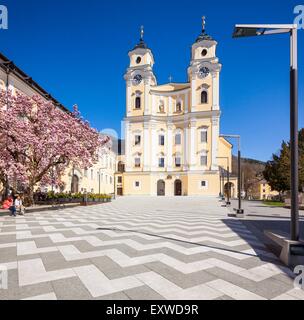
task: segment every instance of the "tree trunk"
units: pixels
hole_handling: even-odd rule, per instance
[[[29,186],[26,190],[25,196],[24,199],[24,205],[26,206],[30,206],[34,205],[34,188],[33,186]]]

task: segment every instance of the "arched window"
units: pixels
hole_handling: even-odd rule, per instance
[[[208,102],[208,95],[207,91],[202,91],[201,94],[201,104],[207,104]]]
[[[141,109],[141,98],[140,97],[136,97],[135,102],[135,109]]]
[[[181,101],[178,101],[176,104],[176,112],[178,113],[182,111],[182,105]]]

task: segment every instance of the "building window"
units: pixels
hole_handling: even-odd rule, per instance
[[[200,187],[203,188],[207,188],[208,184],[207,181],[201,181],[200,183]]]
[[[201,133],[201,143],[207,143],[208,137],[207,130],[202,130]]]
[[[202,155],[200,159],[201,165],[202,166],[207,166],[207,155]]]
[[[95,179],[94,178],[94,172],[92,168],[91,170],[91,180]]]
[[[111,178],[110,176],[110,184],[112,184],[113,180],[112,176]]]
[[[136,97],[135,102],[135,109],[141,109],[141,98],[140,97]]]
[[[105,179],[106,185],[108,182],[108,177],[109,176],[105,175]]]
[[[122,177],[120,175],[117,180],[118,183],[122,183]]]
[[[207,91],[202,91],[201,94],[201,104],[207,104],[208,102],[208,95]]]
[[[140,64],[142,60],[141,57],[137,57],[136,62],[138,64]]]
[[[164,113],[165,111],[164,104],[160,104],[159,107],[159,111],[160,113]]]
[[[160,146],[164,146],[165,144],[165,136],[163,135],[159,135],[159,144]]]
[[[141,144],[141,136],[139,135],[135,135],[135,144],[136,146]]]
[[[118,172],[123,173],[125,171],[125,167],[124,163],[120,161],[118,164]]]
[[[207,49],[203,49],[201,53],[201,54],[204,58],[206,56],[208,52]]]
[[[135,187],[136,188],[140,188],[140,182],[139,181],[135,181],[134,185]]]
[[[181,145],[181,134],[179,133],[175,135],[175,145]]]
[[[181,168],[181,159],[179,156],[175,158],[175,166],[179,168],[180,166]]]
[[[176,105],[176,112],[178,112],[178,113],[182,111],[182,106],[181,102],[177,102]]]
[[[135,168],[140,168],[141,166],[141,160],[138,156],[136,159],[135,157]]]
[[[164,157],[160,157],[159,160],[159,168],[164,168],[165,166],[165,161]]]
[[[88,169],[86,167],[84,170],[84,177],[88,177]]]

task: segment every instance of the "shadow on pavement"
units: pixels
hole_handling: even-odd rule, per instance
[[[264,234],[265,231],[269,230],[280,233],[285,233],[290,234],[290,222],[288,219],[280,217],[276,217],[264,216],[269,219],[257,219],[262,215],[256,215],[256,217],[250,220],[250,219],[239,220],[257,239],[261,244],[256,243],[252,242],[246,238],[246,233],[242,233],[235,223],[236,219],[228,219],[223,221],[233,232],[237,233],[239,237],[246,241],[256,252],[258,257],[262,261],[269,262],[273,262],[278,265],[286,267],[279,259],[281,248]],[[259,250],[263,250],[274,254],[277,259],[270,261],[268,257],[259,252]],[[304,239],[304,221],[300,221],[300,230],[301,238]],[[287,275],[291,277],[291,273],[288,272]],[[284,272],[286,272],[286,268],[283,268]],[[253,216],[249,214],[245,216]]]

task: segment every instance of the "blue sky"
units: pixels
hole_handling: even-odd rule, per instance
[[[167,82],[170,74],[176,82],[187,81],[186,70],[190,60],[190,48],[201,30],[201,15],[207,16],[207,32],[219,42],[217,54],[223,66],[221,77],[221,106],[222,110],[221,133],[242,134],[243,156],[267,161],[274,152],[278,151],[282,140],[289,138],[289,40],[287,35],[233,40],[231,34],[235,23],[292,23],[295,17],[292,10],[303,1],[272,1],[268,0],[242,1],[155,0],[151,1],[141,0],[115,1],[93,0],[0,0],[0,4],[7,5],[9,12],[9,30],[0,30],[0,51],[12,60],[64,105],[70,108],[77,103],[83,115],[97,129],[112,128],[120,132],[120,123],[125,114],[125,86],[123,75],[128,65],[128,51],[138,42],[140,25],[145,25],[145,39],[154,54],[156,64],[154,70],[159,83]],[[300,127],[304,127],[304,30],[299,30],[299,97]]]

